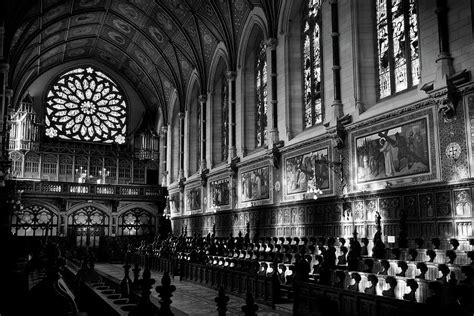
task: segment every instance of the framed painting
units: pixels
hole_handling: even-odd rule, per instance
[[[229,177],[221,179],[215,180],[210,180],[210,195],[209,199],[211,207],[221,207],[230,205],[230,193],[229,186],[230,188]]]
[[[246,172],[242,172],[241,179],[241,188],[242,186],[241,194],[242,202],[246,202],[267,199],[269,198],[269,166],[255,169]]]
[[[319,188],[324,190],[329,188],[329,168],[327,163],[323,163],[328,160],[328,147],[314,151],[308,152],[290,157],[285,160],[285,166],[286,194],[288,195],[306,193],[308,186],[308,181],[315,178]]]
[[[237,179],[237,189],[235,193],[238,203],[238,207],[246,207],[270,204],[273,202],[273,170],[267,161],[261,161],[259,162],[253,162],[240,167]]]
[[[435,133],[434,116],[432,108],[405,115],[384,123],[376,124],[358,131],[352,134],[352,146],[353,150],[352,163],[352,178],[356,187],[362,189],[372,187],[373,183],[380,182],[386,185],[414,182],[420,183],[424,181],[431,181],[439,178],[438,159],[436,155],[437,147]]]
[[[195,187],[188,190],[187,189],[186,200],[186,210],[189,211],[196,211],[201,209],[201,187]]]

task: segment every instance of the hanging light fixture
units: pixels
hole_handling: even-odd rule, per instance
[[[145,112],[143,117],[142,122],[134,137],[134,143],[135,157],[140,160],[158,160],[159,156],[159,136],[156,132],[154,125],[154,119],[155,115]]]

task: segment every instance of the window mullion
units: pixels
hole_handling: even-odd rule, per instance
[[[388,44],[389,65],[390,83],[390,93],[392,94],[396,91],[395,70],[395,63],[393,47],[393,36],[392,13],[392,7],[391,2],[392,1],[388,0],[386,1],[387,13],[387,22]]]
[[[403,0],[402,4],[404,13],[404,27],[405,25],[404,33],[406,45],[405,46],[405,53],[407,57],[406,59],[407,79],[407,87],[411,87],[413,85],[412,70],[411,46],[410,27],[410,22],[409,17],[410,19],[409,8],[409,0]]]

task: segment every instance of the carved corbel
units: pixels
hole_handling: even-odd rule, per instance
[[[179,189],[182,194],[184,191],[186,179],[187,178],[181,177],[178,182]]]
[[[201,185],[204,187],[208,186],[207,185],[207,178],[209,171],[209,169],[205,168],[206,169],[201,169],[200,173],[199,174],[201,181]]]
[[[279,141],[278,143],[275,143],[273,148],[267,152],[267,157],[268,157],[270,161],[270,165],[275,168],[278,169],[280,168],[281,160],[281,155],[280,148],[283,147],[283,141]]]
[[[434,91],[435,87],[433,82],[427,83],[420,89],[428,93],[434,104],[436,104],[439,113],[441,113],[446,120],[452,119],[456,114],[456,109],[458,104],[461,99],[461,95],[457,87],[462,84],[467,83],[470,79],[470,74],[468,70],[464,70],[457,73],[455,73],[446,78],[446,86],[443,88]]]
[[[350,124],[352,121],[352,116],[348,114],[342,117],[341,117],[337,120],[336,127],[332,135],[333,143],[334,147],[338,148],[336,149],[341,149],[345,147],[346,142],[347,134],[345,127],[345,125]]]

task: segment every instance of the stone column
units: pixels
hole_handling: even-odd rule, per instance
[[[340,34],[338,28],[338,5],[337,0],[330,0],[331,9],[331,13],[332,29],[331,33],[332,41],[333,64],[332,68],[333,72],[333,79],[334,99],[332,104],[333,110],[333,114],[334,122],[337,122],[338,119],[344,115],[343,111],[343,107],[341,99],[341,87],[340,68],[339,38]]]
[[[277,89],[277,64],[276,55],[277,39],[273,38],[269,38],[267,42],[267,66],[269,75],[267,80],[267,89],[269,98],[269,103],[267,109],[267,124],[269,131],[269,139],[267,140],[268,144],[268,148],[273,148],[273,146],[279,142],[278,119]]]
[[[185,152],[185,113],[181,112],[179,114],[179,119],[180,139],[179,144],[180,148],[179,153],[179,173],[178,180],[184,179],[184,172]]]
[[[159,173],[161,181],[162,182],[160,182],[163,187],[168,185],[167,178],[168,171],[167,168],[167,135],[168,128],[167,126],[163,126],[159,134],[160,140],[160,148],[161,146],[159,153],[160,154],[159,161]]]
[[[206,106],[207,96],[205,95],[200,95],[199,97],[199,101],[201,109],[201,143],[200,170],[201,172],[205,170],[207,170],[206,153],[207,134],[206,127],[207,115]]]
[[[236,71],[227,71],[226,74],[228,80],[229,88],[229,127],[230,125],[229,134],[229,149],[228,160],[229,164],[237,155],[236,148],[236,91],[235,87]]]
[[[446,86],[447,77],[454,73],[453,60],[450,53],[449,38],[449,30],[447,16],[449,10],[446,3],[446,0],[437,0],[435,13],[437,14],[438,40],[439,44],[439,49],[438,58],[436,59],[437,67],[436,76],[434,84],[434,89],[441,87]]]

